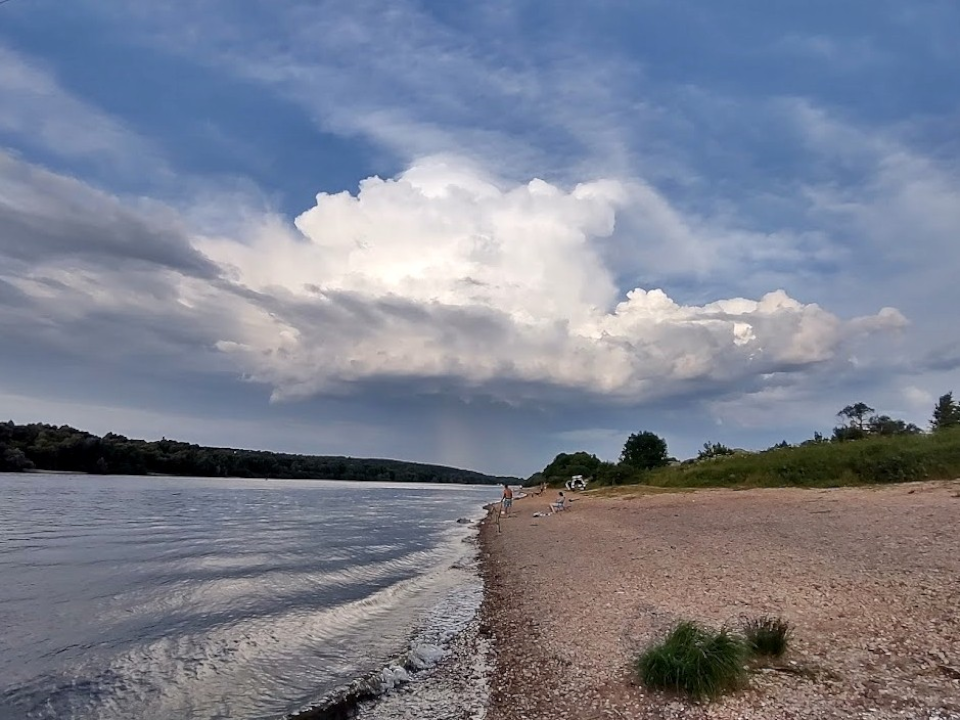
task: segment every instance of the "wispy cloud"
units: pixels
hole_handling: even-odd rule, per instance
[[[830,73],[852,73],[875,69],[891,62],[893,57],[879,49],[872,38],[860,36],[838,38],[825,35],[806,35],[791,33],[776,40],[773,46],[774,51],[788,53],[806,61],[813,60],[821,62]]]
[[[164,169],[154,148],[116,118],[87,103],[64,88],[51,70],[39,62],[0,44],[0,138],[19,147],[43,154],[47,157],[105,167],[113,172],[129,175],[141,171],[146,165],[156,174]]]
[[[506,3],[499,13],[462,9],[476,15],[476,23],[444,24],[416,3],[403,1],[392,4],[386,13],[377,3],[290,3],[274,5],[265,22],[283,43],[266,40],[261,27],[249,22],[223,22],[233,14],[226,3],[215,3],[193,17],[202,34],[184,30],[176,4],[133,12],[158,44],[247,79],[300,104],[324,129],[344,135],[365,137],[386,148],[405,166],[425,155],[452,154],[469,157],[517,180],[532,174],[574,178],[603,168],[603,175],[629,166],[633,152],[624,131],[650,111],[632,93],[620,91],[639,81],[642,70],[626,57],[583,56],[577,48],[561,41],[530,54],[524,49],[524,29]],[[496,38],[479,38],[476,33],[497,33]]]
[[[811,216],[825,228],[829,228],[850,255],[849,270],[870,268],[870,280],[858,289],[870,299],[882,293],[901,298],[901,303],[919,316],[932,316],[938,324],[960,300],[960,287],[951,281],[952,269],[960,263],[960,246],[955,240],[960,221],[960,175],[955,162],[939,160],[916,150],[890,130],[867,130],[842,121],[805,102],[796,102],[792,113],[811,152],[819,163],[829,169],[825,174],[829,179],[811,183],[804,188]],[[930,303],[929,288],[937,288],[937,302]]]

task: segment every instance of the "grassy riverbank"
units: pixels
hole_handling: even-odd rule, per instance
[[[740,453],[662,468],[637,475],[634,480],[639,483],[662,487],[773,487],[777,486],[828,487],[956,478],[960,476],[960,429],[951,429],[929,434],[870,438],[846,442],[830,442],[775,449],[757,453]]]

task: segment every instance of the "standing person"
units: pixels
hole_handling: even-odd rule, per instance
[[[508,515],[513,501],[513,493],[508,484],[504,482],[503,487],[503,493],[501,502],[503,512]]]

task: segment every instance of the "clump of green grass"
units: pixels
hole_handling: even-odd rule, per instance
[[[747,646],[753,654],[771,657],[779,657],[783,655],[788,646],[792,630],[788,621],[779,617],[764,616],[746,621],[743,628],[744,635]]]
[[[649,688],[681,692],[698,699],[705,699],[717,696],[740,687],[746,678],[744,663],[747,657],[747,649],[742,640],[725,629],[714,631],[692,622],[686,621],[676,625],[665,640],[646,649],[637,659],[636,668],[640,680]]]

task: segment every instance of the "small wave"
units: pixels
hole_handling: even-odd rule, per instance
[[[259,675],[252,670],[270,668],[271,680],[289,688],[298,684],[307,696],[309,688],[335,681],[344,658],[319,652],[319,648],[341,649],[354,643],[357,628],[381,627],[381,652],[389,644],[402,642],[402,634],[389,641],[388,632],[405,608],[419,604],[413,598],[431,594],[438,585],[447,587],[450,595],[467,597],[472,605],[480,605],[476,591],[464,593],[456,576],[450,577],[449,557],[430,552],[418,559],[430,558],[432,563],[421,563],[422,573],[392,584],[362,598],[323,608],[295,606],[257,616],[248,614],[228,619],[215,611],[209,615],[220,620],[197,632],[199,622],[192,623],[193,632],[161,638],[134,648],[113,659],[107,667],[86,676],[83,665],[74,669],[79,677],[42,677],[28,686],[15,687],[4,699],[29,710],[28,717],[47,718],[73,717],[124,718],[144,712],[156,717],[173,717],[184,713],[215,717],[232,717],[231,707],[251,709],[280,690],[269,684],[254,689],[244,677]],[[445,599],[436,606],[406,652],[351,687],[350,698],[371,698],[408,682],[413,675],[435,665],[445,654],[445,642],[456,633],[471,609],[458,608],[455,600]],[[339,717],[335,714],[304,717]]]
[[[290,566],[253,572],[229,573],[198,582],[196,572],[188,566],[179,572],[156,576],[141,598],[138,590],[115,594],[98,620],[105,633],[111,627],[110,635],[144,637],[143,628],[127,630],[125,625],[138,626],[143,617],[163,617],[165,622],[155,630],[166,634],[171,627],[188,628],[192,631],[224,625],[239,617],[254,618],[272,616],[280,610],[311,609],[327,604],[332,611],[347,601],[371,599],[371,588],[386,590],[444,561],[448,551],[442,547],[417,551],[379,562],[346,566],[339,570],[325,571],[315,566],[294,570]],[[163,595],[155,592],[157,587],[169,588]]]
[[[325,696],[319,703],[308,709],[290,716],[288,720],[345,720],[354,716],[361,705],[370,703],[415,680],[422,674],[436,667],[450,654],[453,641],[466,630],[478,612],[483,594],[483,586],[479,574],[473,574],[468,582],[451,591],[431,609],[426,622],[413,638],[405,651],[388,664]]]

